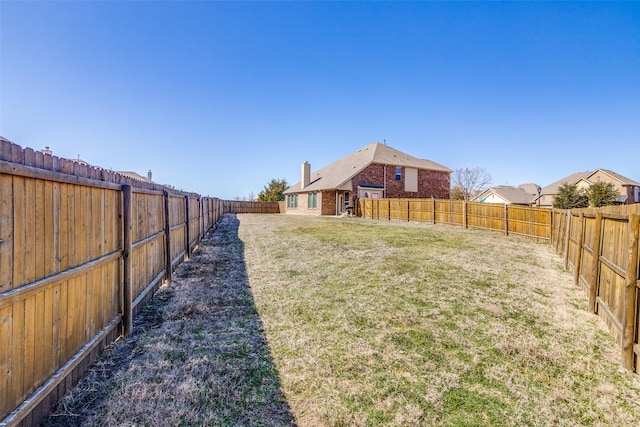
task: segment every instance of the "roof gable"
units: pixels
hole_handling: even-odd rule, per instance
[[[613,171],[605,169],[598,169],[591,174],[587,179],[592,182],[591,177],[599,172],[601,172],[609,176],[620,183],[620,185],[625,186],[640,186],[640,183],[617,173]]]
[[[550,184],[542,188],[540,195],[551,195],[558,194],[558,190],[562,185],[567,184],[573,184],[577,183],[580,179],[586,179],[593,174],[593,171],[587,171],[585,172],[578,172],[561,179]]]

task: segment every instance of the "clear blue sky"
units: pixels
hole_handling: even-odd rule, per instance
[[[300,164],[307,159],[316,170],[376,140],[410,154],[438,162],[450,168],[481,166],[493,176],[493,184],[549,183],[578,171],[608,168],[640,182],[640,2],[579,2],[312,2],[0,1],[0,134],[21,146],[39,149],[50,146],[55,154],[116,170],[132,170],[144,175],[151,168],[156,182],[225,199],[255,195],[273,178],[285,178],[292,184],[299,179]]]

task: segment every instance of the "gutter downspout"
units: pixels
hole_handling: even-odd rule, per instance
[[[336,188],[336,216],[340,215],[339,214],[339,204],[338,195],[338,191]]]

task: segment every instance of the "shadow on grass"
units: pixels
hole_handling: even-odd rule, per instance
[[[244,257],[244,245],[238,236],[239,221],[235,215],[227,214],[221,220],[217,228],[202,242],[200,251],[191,264],[201,271],[195,274],[211,285],[207,311],[213,317],[208,325],[214,339],[209,353],[213,359],[218,380],[211,383],[223,385],[219,395],[212,398],[224,398],[226,402],[217,402],[217,421],[235,425],[296,425],[295,421],[281,388],[278,372],[274,364],[261,320],[256,310],[248,279]],[[214,392],[218,387],[211,387]]]
[[[109,346],[76,387],[68,393],[49,418],[42,421],[44,426],[117,425],[160,425],[296,426],[296,422],[284,395],[249,285],[244,256],[244,245],[238,236],[239,221],[235,215],[228,214],[221,219],[216,229],[207,236],[192,257],[176,268],[171,286],[161,288],[135,320],[133,335]]]

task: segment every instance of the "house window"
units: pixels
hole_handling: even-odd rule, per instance
[[[290,194],[292,195],[287,195],[287,207],[290,208],[297,208],[298,206],[298,195],[296,194]]]
[[[310,192],[312,193],[308,193],[308,208],[311,209],[317,209],[317,192]]]
[[[634,202],[636,203],[640,203],[640,187],[634,187]]]
[[[402,177],[402,168],[400,167],[396,167],[395,170],[395,180],[397,181],[401,181]]]

